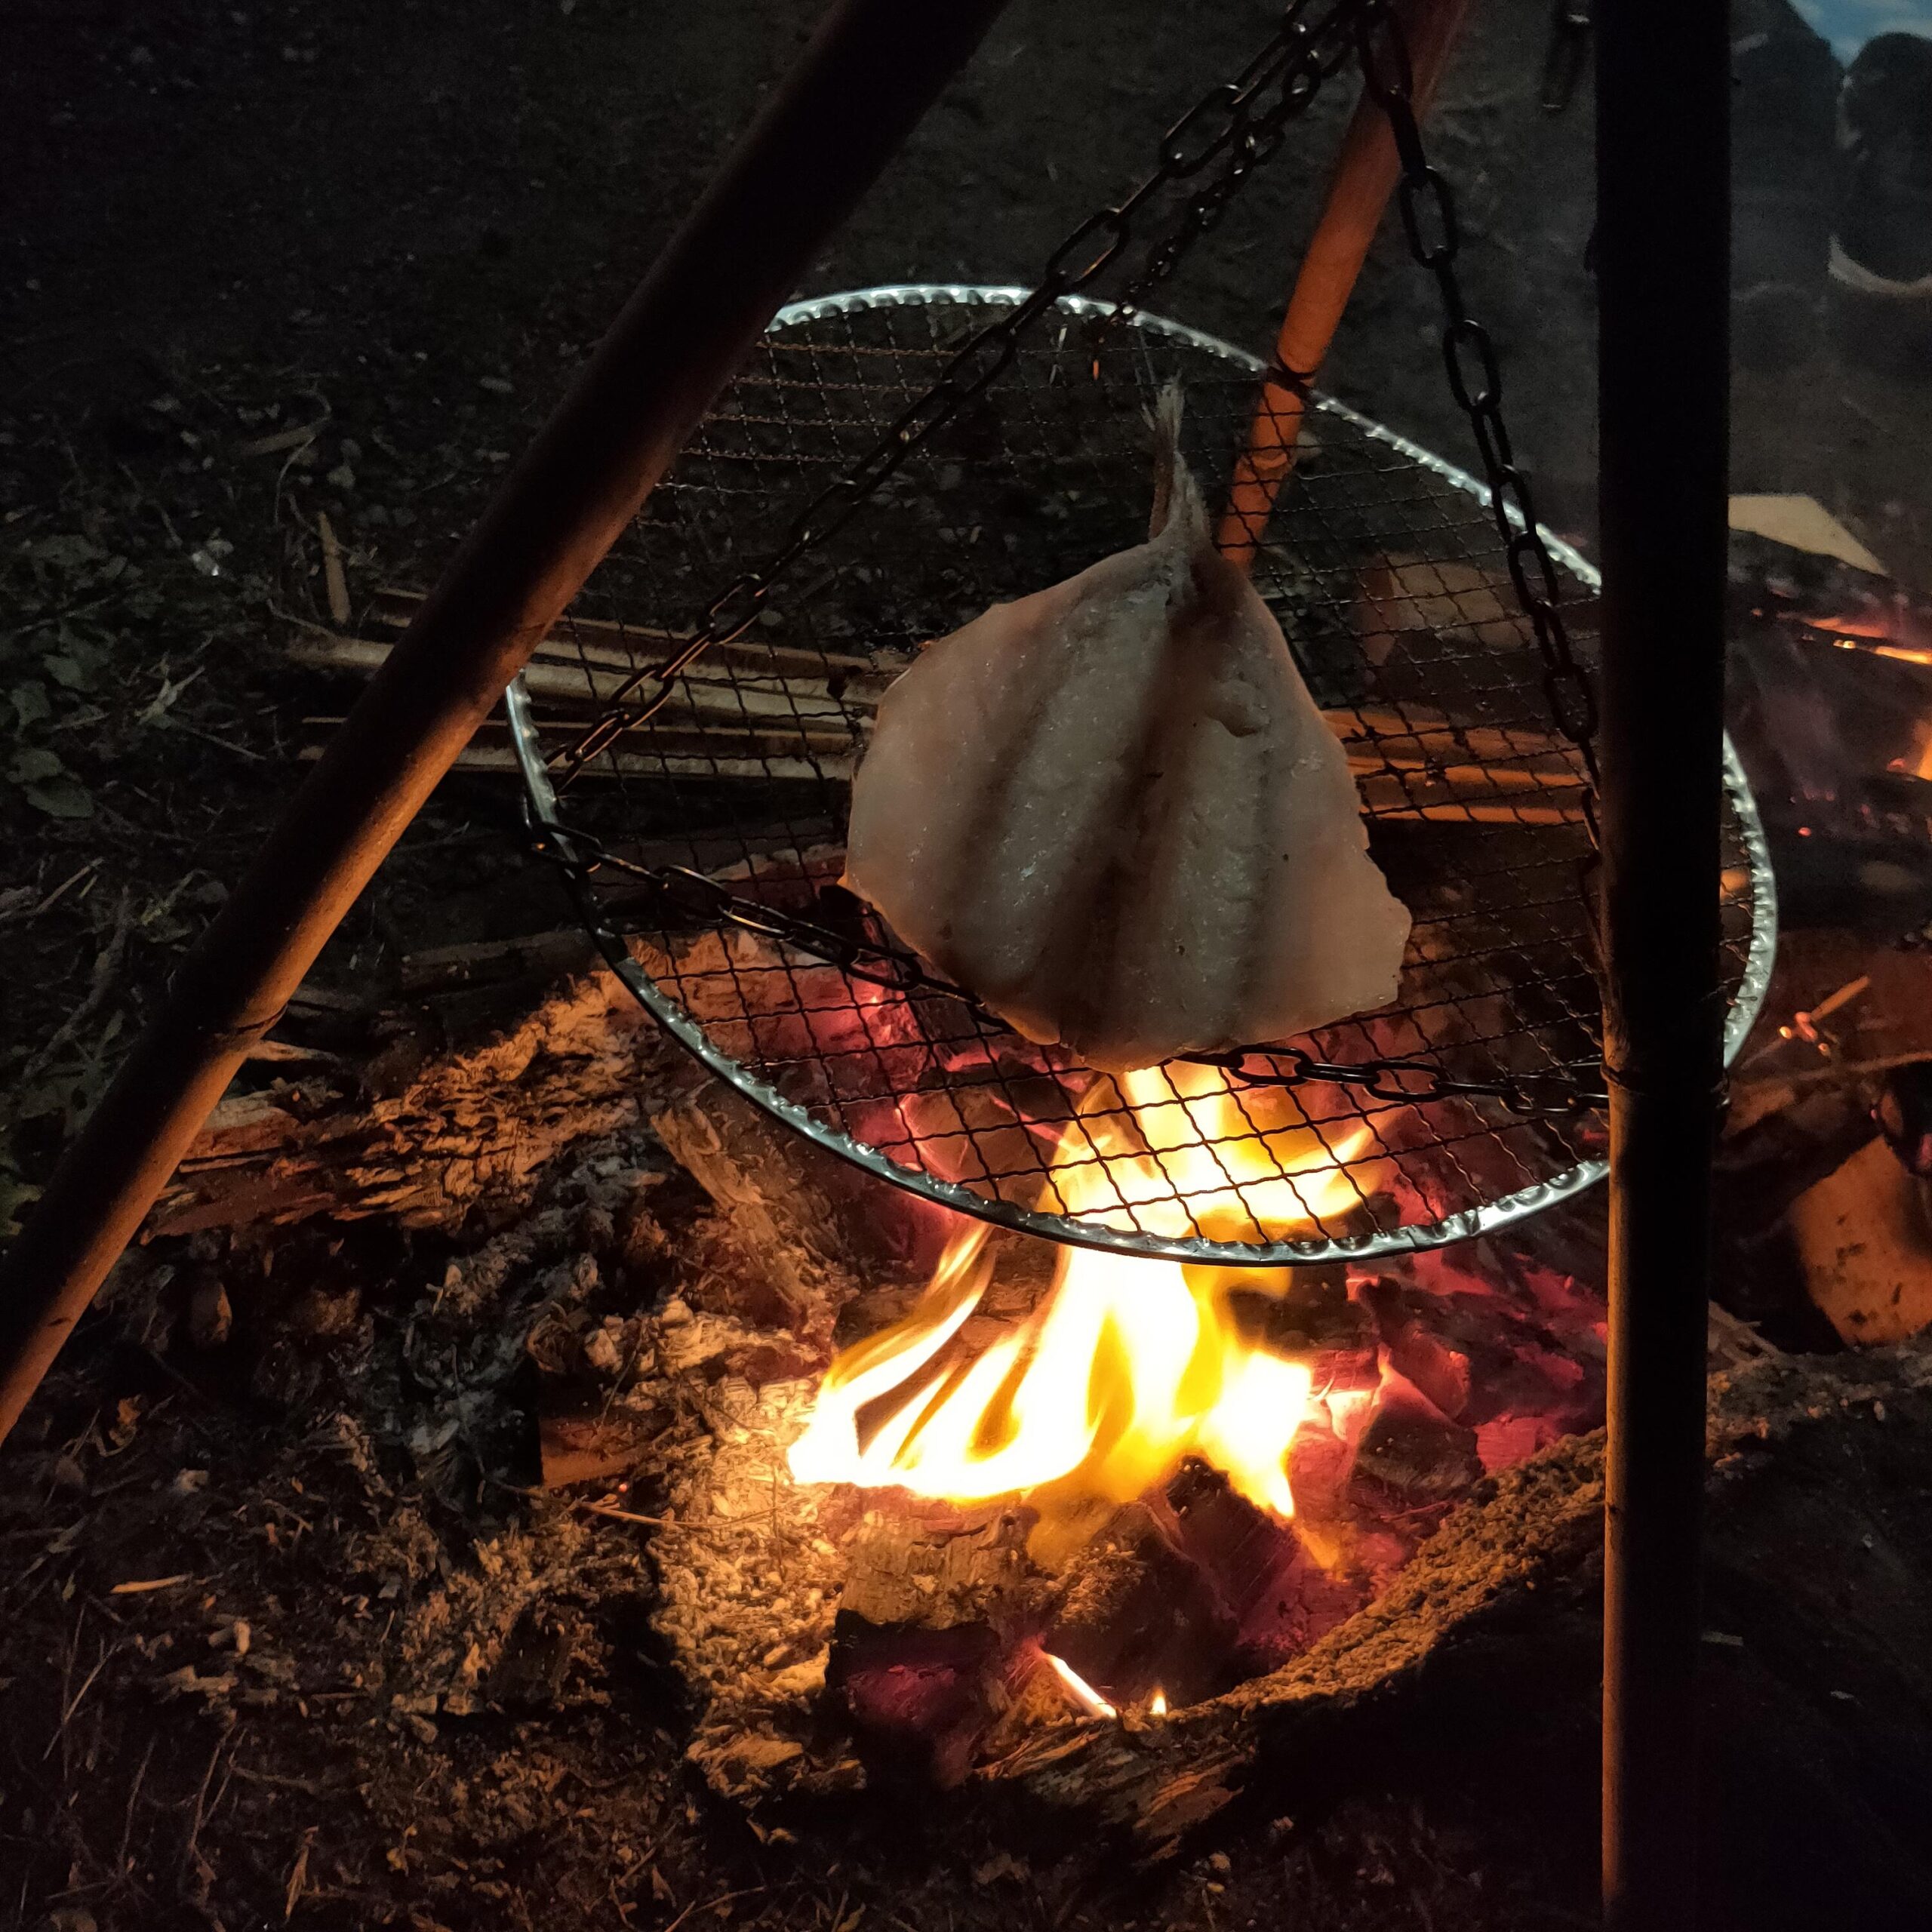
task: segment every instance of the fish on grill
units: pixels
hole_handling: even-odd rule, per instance
[[[845,881],[918,953],[1032,1041],[1059,1044],[1108,1073],[1149,1066],[1182,1053],[1279,1040],[1389,1002],[1394,995],[1411,920],[1373,860],[1345,751],[1312,700],[1276,621],[1247,577],[1216,552],[1198,488],[1180,454],[1180,395],[1170,388],[1158,408],[1155,500],[1149,540],[1041,592],[999,605],[928,647],[881,697],[872,740],[853,782]]]

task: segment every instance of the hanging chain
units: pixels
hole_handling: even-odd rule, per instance
[[[1543,687],[1553,723],[1578,753],[1589,780],[1583,807],[1592,847],[1597,841],[1596,698],[1589,672],[1577,658],[1563,614],[1556,567],[1540,531],[1528,479],[1517,464],[1501,411],[1501,376],[1489,331],[1468,312],[1456,267],[1461,235],[1448,182],[1427,160],[1413,107],[1411,71],[1405,38],[1389,0],[1293,0],[1272,37],[1235,79],[1214,89],[1171,127],[1160,144],[1158,167],[1121,204],[1093,214],[1061,242],[1026,298],[975,334],[852,468],[808,503],[763,565],[746,571],[706,607],[698,628],[666,662],[626,678],[579,740],[550,761],[558,786],[668,703],[675,681],[706,649],[735,640],[757,619],[777,581],[804,552],[829,540],[926,440],[1010,366],[1026,332],[1063,297],[1087,286],[1121,257],[1149,202],[1166,186],[1210,172],[1147,254],[1107,321],[1117,324],[1177,270],[1194,242],[1216,225],[1241,184],[1280,146],[1287,128],[1353,51],[1367,91],[1387,115],[1401,164],[1398,207],[1411,255],[1435,279],[1444,316],[1443,352],[1451,390],[1473,431],[1510,579],[1543,661]],[[935,977],[906,950],[764,905],[691,868],[639,866],[611,852],[592,835],[552,819],[534,826],[540,844],[580,878],[603,866],[635,878],[653,895],[655,916],[693,918],[751,932],[827,962],[854,979],[906,993],[924,992],[959,1001],[991,1027],[1001,1023],[958,987]],[[1593,1060],[1482,1079],[1454,1078],[1432,1061],[1407,1057],[1327,1063],[1295,1046],[1181,1055],[1249,1088],[1334,1083],[1392,1103],[1489,1098],[1518,1116],[1578,1115],[1605,1104],[1601,1066]]]
[[[979,331],[949,361],[934,383],[906,409],[854,466],[804,506],[774,555],[741,575],[707,606],[694,634],[665,662],[625,678],[586,732],[551,761],[559,789],[625,734],[648,721],[669,701],[675,681],[709,648],[731,643],[755,621],[777,580],[804,552],[828,541],[929,437],[988,387],[1013,361],[1025,334],[1063,297],[1086,287],[1116,262],[1131,244],[1136,222],[1162,189],[1215,169],[1188,200],[1168,232],[1155,242],[1129,292],[1135,300],[1174,273],[1195,239],[1213,227],[1242,181],[1280,146],[1289,124],[1310,106],[1324,81],[1346,62],[1354,46],[1354,17],[1361,0],[1291,0],[1273,34],[1238,76],[1201,98],[1162,138],[1155,169],[1118,205],[1096,211],[1072,231],[1048,257],[1037,285],[1017,306]]]
[[[641,866],[611,851],[591,835],[573,828],[571,864],[582,873],[604,866],[635,878],[651,895],[645,928],[657,931],[678,918],[731,926],[794,948],[856,980],[909,995],[919,992],[957,1001],[990,1031],[1004,1031],[1004,1023],[958,986],[931,973],[915,956],[883,940],[833,928],[735,894],[726,884],[689,867]],[[1178,1054],[1177,1060],[1219,1069],[1238,1085],[1254,1088],[1324,1083],[1356,1088],[1373,1100],[1411,1104],[1454,1098],[1491,1098],[1516,1115],[1576,1115],[1602,1106],[1607,1100],[1599,1063],[1582,1062],[1485,1078],[1457,1078],[1429,1060],[1402,1057],[1343,1063],[1324,1062],[1298,1046],[1284,1045]],[[605,917],[605,930],[622,937]]]
[[[1447,180],[1427,159],[1413,106],[1411,69],[1406,41],[1390,0],[1364,0],[1358,24],[1358,43],[1365,88],[1387,115],[1401,169],[1397,189],[1400,217],[1411,256],[1435,281],[1444,318],[1442,350],[1450,389],[1473,432],[1512,583],[1543,660],[1543,693],[1554,724],[1579,754],[1589,781],[1582,798],[1586,824],[1593,848],[1598,844],[1597,703],[1592,679],[1576,656],[1563,613],[1556,568],[1540,529],[1528,478],[1517,463],[1501,411],[1502,377],[1490,333],[1469,311],[1456,266],[1462,237]]]

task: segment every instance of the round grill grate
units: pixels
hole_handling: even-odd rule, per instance
[[[623,678],[661,662],[718,586],[777,547],[795,509],[861,455],[971,334],[1023,291],[908,286],[825,298],[789,307],[512,694],[509,725],[540,819],[556,812],[617,860],[581,877],[582,900],[605,954],[651,1014],[718,1074],[804,1134],[928,1198],[1048,1237],[1183,1260],[1269,1266],[1434,1245],[1515,1220],[1587,1186],[1603,1174],[1601,1113],[1516,1112],[1499,1098],[1389,1099],[1332,1081],[1250,1087],[1184,1063],[1116,1084],[1018,1037],[944,990],[888,989],[650,884],[635,869],[684,868],[849,940],[891,940],[839,885],[848,786],[878,693],[920,647],[999,601],[1041,588],[1144,537],[1152,474],[1146,411],[1170,379],[1186,392],[1186,451],[1211,504],[1221,501],[1257,398],[1258,360],[1180,325],[1069,297],[1031,334],[1004,376],[901,468],[838,536],[800,561],[750,632],[697,661],[664,709],[584,766],[558,808],[537,761],[568,749]],[[1356,769],[1376,857],[1415,918],[1398,1001],[1297,1043],[1321,1063],[1410,1058],[1477,1082],[1595,1063],[1599,1004],[1580,875],[1589,856],[1577,755],[1554,731],[1484,495],[1472,478],[1337,404],[1318,399],[1304,426],[1295,475],[1261,536],[1253,572]],[[1769,859],[1735,758],[1729,759],[1722,924],[1732,1054],[1764,998],[1776,931]],[[1552,541],[1571,626],[1589,656],[1595,575],[1572,549]]]

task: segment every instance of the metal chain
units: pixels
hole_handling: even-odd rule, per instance
[[[1004,1023],[958,986],[932,974],[915,955],[884,941],[860,937],[735,894],[727,884],[692,868],[641,866],[612,852],[592,835],[573,828],[569,863],[583,872],[605,866],[638,880],[652,893],[651,929],[678,915],[712,924],[727,924],[793,948],[854,979],[903,992],[924,992],[957,1001],[991,1030],[1004,1030]],[[1239,1085],[1253,1088],[1324,1083],[1358,1088],[1371,1099],[1410,1104],[1454,1098],[1492,1098],[1518,1116],[1577,1114],[1604,1106],[1607,1099],[1599,1065],[1577,1062],[1538,1071],[1479,1078],[1455,1078],[1432,1062],[1411,1057],[1346,1063],[1324,1062],[1299,1047],[1286,1045],[1180,1054],[1178,1060],[1220,1069]]]
[[[1501,414],[1502,380],[1491,334],[1469,311],[1456,267],[1462,237],[1447,179],[1427,160],[1412,104],[1412,72],[1405,37],[1390,0],[1364,0],[1358,26],[1358,46],[1365,87],[1388,117],[1402,170],[1397,188],[1399,212],[1411,256],[1435,281],[1444,320],[1441,345],[1450,389],[1473,431],[1511,580],[1543,661],[1543,692],[1553,722],[1580,756],[1589,780],[1582,806],[1592,846],[1599,844],[1596,796],[1600,777],[1594,741],[1598,714],[1593,681],[1576,655],[1561,608],[1556,568],[1540,532],[1528,478],[1515,460],[1512,444]]]
[[[1445,318],[1442,348],[1451,389],[1474,432],[1512,585],[1544,661],[1543,690],[1554,724],[1579,754],[1589,780],[1583,807],[1592,846],[1597,842],[1595,688],[1574,651],[1562,611],[1556,568],[1540,532],[1528,479],[1517,464],[1501,411],[1502,381],[1491,335],[1468,311],[1455,267],[1461,236],[1449,184],[1426,158],[1414,110],[1407,41],[1389,0],[1335,0],[1309,24],[1313,0],[1294,0],[1269,40],[1238,77],[1201,99],[1163,137],[1157,168],[1121,204],[1089,216],[1053,252],[1035,289],[1011,311],[978,331],[855,466],[804,506],[774,555],[739,577],[707,607],[699,628],[669,660],[626,678],[586,733],[552,761],[558,786],[667,703],[675,681],[706,649],[737,638],[756,618],[777,580],[804,552],[829,539],[917,448],[1011,365],[1025,333],[1062,297],[1087,285],[1117,260],[1131,242],[1134,220],[1160,189],[1219,166],[1189,198],[1125,288],[1109,324],[1123,319],[1177,269],[1194,242],[1214,226],[1244,180],[1281,144],[1287,128],[1354,51],[1369,93],[1387,115],[1401,163],[1398,205],[1411,255],[1435,280]],[[961,1001],[991,1026],[1001,1023],[962,990],[931,974],[911,953],[737,896],[722,883],[688,867],[642,867],[614,854],[592,835],[554,821],[541,828],[542,845],[580,876],[605,866],[634,877],[657,894],[660,912],[728,924],[792,946],[858,980],[902,992],[928,991]],[[1370,1098],[1411,1104],[1454,1098],[1491,1098],[1518,1116],[1580,1114],[1606,1103],[1601,1066],[1586,1061],[1485,1079],[1457,1078],[1428,1060],[1401,1057],[1330,1063],[1292,1045],[1180,1056],[1251,1088],[1327,1083],[1358,1088]]]
[[[1354,45],[1354,17],[1363,0],[1291,0],[1272,35],[1237,77],[1206,95],[1169,129],[1159,146],[1157,166],[1124,200],[1082,220],[1049,256],[1036,287],[1014,308],[979,331],[949,361],[935,382],[901,414],[860,460],[803,508],[774,554],[743,574],[707,606],[694,634],[664,663],[625,678],[586,732],[550,761],[560,789],[589,762],[664,707],[676,680],[707,648],[732,642],[755,621],[778,579],[806,552],[829,540],[924,441],[986,389],[1011,364],[1025,334],[1063,297],[1087,286],[1118,260],[1131,243],[1135,220],[1162,189],[1221,165],[1187,202],[1168,232],[1155,243],[1128,293],[1135,300],[1174,273],[1195,240],[1214,226],[1240,183],[1280,146],[1289,123],[1309,108],[1326,79],[1347,60]]]

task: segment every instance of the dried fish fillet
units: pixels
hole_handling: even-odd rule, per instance
[[[845,879],[913,949],[1032,1041],[1059,1043],[1109,1073],[1148,1066],[1181,1053],[1284,1038],[1392,999],[1411,921],[1372,860],[1345,752],[1311,699],[1276,622],[1245,577],[1214,551],[1199,491],[1179,454],[1180,396],[1162,396],[1151,538],[1049,589],[992,609],[928,649],[881,698],[872,740],[854,782]]]

